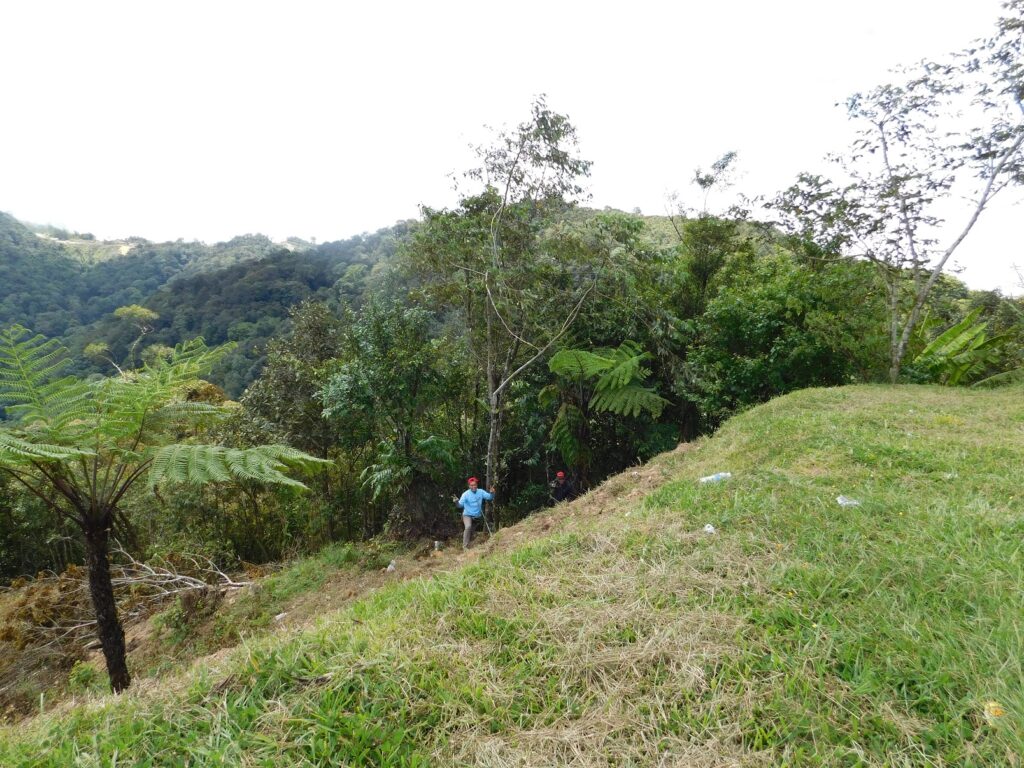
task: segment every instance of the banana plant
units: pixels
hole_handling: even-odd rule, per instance
[[[934,380],[948,386],[966,384],[979,377],[998,361],[1009,336],[1005,334],[989,337],[987,332],[988,322],[978,320],[983,309],[979,307],[969,313],[957,323],[940,333],[926,345],[914,360],[915,366],[928,372]],[[921,327],[924,334],[935,328],[936,322],[926,318]]]

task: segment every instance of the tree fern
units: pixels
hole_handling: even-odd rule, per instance
[[[652,389],[639,384],[651,374],[642,364],[651,357],[633,341],[624,341],[617,349],[579,350],[563,350],[552,357],[548,368],[554,373],[569,377],[577,377],[590,380],[596,379],[593,395],[589,403],[590,407],[599,412],[605,411],[623,415],[637,416],[646,411],[656,418],[668,403]]]
[[[562,401],[550,432],[551,440],[568,465],[586,466],[590,456],[586,438],[588,419],[587,408],[596,413],[606,412],[618,415],[636,417],[646,412],[657,418],[667,403],[653,388],[642,385],[651,373],[643,364],[651,358],[639,345],[631,341],[624,341],[615,349],[580,350],[576,349],[560,350],[549,362],[549,369],[564,379],[574,380],[577,384],[572,388],[554,383],[543,390],[540,397],[542,404],[551,404],[558,399]],[[589,400],[584,392],[589,389]]]
[[[108,535],[122,511],[117,507],[124,496],[147,473],[152,487],[167,483],[200,484],[232,481],[306,487],[287,473],[328,463],[281,444],[242,449],[186,444],[165,445],[168,435],[190,430],[199,420],[216,416],[220,409],[208,404],[186,402],[189,391],[224,353],[226,348],[209,349],[200,339],[182,344],[169,357],[156,359],[139,369],[93,383],[62,376],[68,353],[59,342],[47,340],[18,326],[0,331],[0,400],[14,420],[0,424],[0,469],[18,480],[61,517],[73,519],[84,532],[90,563],[99,563],[91,594],[97,608],[97,625],[113,688],[120,691],[129,684],[123,633],[118,620],[107,561]]]
[[[290,470],[311,468],[317,465],[330,463],[283,445],[267,445],[246,449],[234,449],[212,445],[173,444],[152,450],[148,482],[151,487],[167,484],[201,485],[213,482],[247,482],[305,488],[304,484],[284,474]]]

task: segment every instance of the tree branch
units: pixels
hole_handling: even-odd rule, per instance
[[[588,295],[595,285],[591,283],[584,292],[580,299],[567,317],[560,329],[549,341],[530,358],[518,368],[506,377],[493,392],[491,396],[498,396],[513,379],[533,364],[539,358],[567,331],[574,321]]]

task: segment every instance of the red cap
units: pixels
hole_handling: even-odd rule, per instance
[[[467,479],[467,483],[477,483],[478,481],[476,477],[470,477]]]
[[[565,473],[562,471],[558,471],[556,474],[556,478],[563,478],[565,477]]]

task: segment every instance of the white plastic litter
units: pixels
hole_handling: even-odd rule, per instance
[[[699,483],[715,483],[730,479],[732,476],[732,472],[719,472],[712,475],[699,478]]]
[[[716,530],[714,526],[710,523],[705,525],[703,529],[705,533],[710,534],[715,534]]]
[[[386,569],[387,572],[392,572],[396,571],[396,563],[393,559],[389,564]]]
[[[287,616],[287,612],[282,612],[274,617],[274,622],[278,622],[282,620]]]
[[[442,548],[442,541],[438,540],[434,540],[434,550],[439,552]]]
[[[844,495],[839,495],[836,499],[837,503],[842,507],[857,507],[861,505],[861,502],[855,499],[848,497]]]

